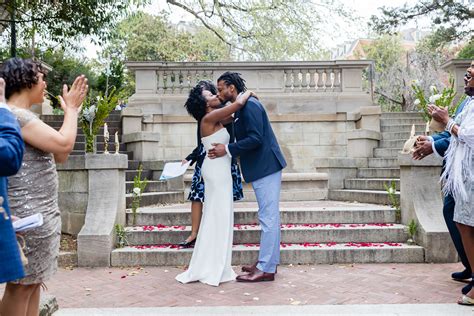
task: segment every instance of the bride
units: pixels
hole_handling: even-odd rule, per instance
[[[177,276],[176,280],[182,283],[187,283],[197,281],[214,286],[218,286],[222,282],[234,280],[236,275],[231,266],[233,234],[233,187],[231,172],[231,157],[227,155],[217,159],[208,159],[207,154],[202,166],[202,174],[206,188],[200,229],[188,269]],[[223,125],[232,121],[232,114],[242,108],[253,93],[248,91],[240,95],[233,104],[220,108],[221,101],[209,91],[198,85],[191,90],[185,106],[189,114],[193,116],[200,123],[202,140],[206,152],[218,143],[228,144],[230,136]]]

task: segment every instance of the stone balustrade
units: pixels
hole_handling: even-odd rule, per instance
[[[188,93],[190,89],[200,80],[208,79],[214,81],[225,71],[237,71],[246,79],[248,88],[258,92],[315,93],[344,92],[360,92],[364,91],[363,82],[363,71],[372,65],[372,61],[327,61],[305,62],[205,62],[201,63],[191,62],[178,63],[160,62],[128,62],[126,67],[136,73],[136,94],[143,94],[178,95]]]
[[[122,111],[122,126],[127,149],[134,151],[134,159],[143,160],[180,160],[188,155],[196,145],[196,124],[194,119],[190,117],[183,106],[190,90],[199,80],[206,79],[216,82],[218,77],[227,70],[241,73],[248,88],[256,92],[268,114],[275,132],[289,165],[287,170],[291,172],[315,172],[314,159],[325,157],[360,157],[371,156],[372,149],[378,142],[380,108],[373,103],[371,90],[372,82],[366,79],[372,67],[372,61],[357,61],[274,62],[225,62],[185,63],[149,62],[127,62],[127,68],[135,73],[136,85],[136,92],[129,100],[129,106]],[[361,129],[368,130],[355,134],[350,132]],[[358,149],[354,153],[349,147]]]

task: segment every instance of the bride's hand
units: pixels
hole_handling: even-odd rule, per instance
[[[252,91],[248,90],[245,93],[241,94],[237,97],[236,102],[237,103],[241,106],[245,105],[250,96],[255,96],[255,95]]]

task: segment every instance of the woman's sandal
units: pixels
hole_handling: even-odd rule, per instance
[[[472,298],[466,295],[462,295],[462,297],[457,303],[461,305],[468,305],[473,306],[474,304],[474,298]]]

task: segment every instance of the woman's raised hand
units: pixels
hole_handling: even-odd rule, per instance
[[[78,112],[80,111],[82,103],[87,95],[88,87],[88,82],[87,78],[83,75],[76,78],[73,84],[69,90],[66,84],[63,87],[63,95],[59,97],[61,104],[61,106],[64,111],[71,110],[75,110]]]
[[[243,106],[251,96],[256,97],[256,95],[253,91],[247,90],[246,92],[241,94],[237,97],[236,102]]]

